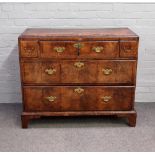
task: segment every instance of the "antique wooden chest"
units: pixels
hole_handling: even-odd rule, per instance
[[[127,118],[129,125],[134,127],[136,124],[136,112],[134,109],[134,104],[136,80],[136,74],[138,51],[138,45],[139,37],[128,28],[108,28],[106,29],[26,29],[19,37],[19,56],[21,76],[22,94],[23,100],[22,127],[27,129],[29,120],[42,117],[40,116],[75,116],[98,115],[114,115]]]

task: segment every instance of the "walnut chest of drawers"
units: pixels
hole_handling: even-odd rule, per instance
[[[61,116],[112,115],[119,117],[123,117],[127,118],[129,126],[136,126],[136,112],[134,108],[134,104],[136,80],[136,74],[138,50],[138,43],[139,37],[128,28],[110,28],[108,29],[26,29],[19,37],[19,55],[21,76],[22,94],[23,100],[22,127],[27,129],[29,120],[42,117],[40,116]]]

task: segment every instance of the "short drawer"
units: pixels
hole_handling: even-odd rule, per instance
[[[94,86],[90,87],[84,86],[79,87],[79,86],[56,86],[52,87],[24,87],[24,106],[26,111],[77,111],[98,110],[131,110],[133,105],[134,99],[134,92],[135,88],[133,87],[106,87],[100,86],[96,87]]]
[[[21,64],[22,80],[25,83],[59,83],[60,81],[61,76],[60,71],[60,63],[54,62],[41,62],[25,61],[27,62],[22,62]]]
[[[30,57],[34,58],[38,57],[39,49],[39,45],[37,41],[20,41],[20,45],[19,43],[20,47],[20,51],[19,49],[20,53],[20,56],[23,57]]]
[[[134,84],[135,82],[136,68],[136,61],[110,61],[106,60],[98,61],[73,61],[66,60],[59,62],[60,61],[44,62],[34,62],[26,61],[21,63],[22,73],[22,78],[24,83],[55,83],[75,83],[73,84],[80,83],[92,83],[111,84]]]
[[[86,42],[80,42],[79,44],[81,45],[79,57],[82,58],[95,58],[99,59],[112,58],[118,58],[119,56],[119,42],[117,41],[88,41]]]
[[[40,56],[42,58],[76,58],[78,54],[77,48],[75,47],[75,43],[77,42],[71,41],[40,41],[40,47],[41,51]]]
[[[138,54],[138,41],[120,41],[120,57],[123,58],[137,58]]]

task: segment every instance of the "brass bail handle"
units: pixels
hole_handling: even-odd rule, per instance
[[[74,65],[75,67],[80,68],[84,67],[84,63],[82,62],[75,62]]]
[[[56,69],[45,69],[45,72],[49,75],[53,75],[56,71]]]
[[[54,49],[57,53],[61,53],[65,51],[65,47],[54,47]]]
[[[108,69],[107,67],[106,69],[102,69],[103,74],[106,75],[110,75],[111,74],[113,70],[110,68]]]
[[[54,102],[56,98],[56,96],[49,96],[45,98],[50,102]]]
[[[101,101],[105,102],[109,102],[112,98],[111,96],[104,96],[100,98],[103,100]]]
[[[104,47],[100,46],[96,46],[98,47],[94,47],[91,49],[97,53],[99,53],[102,52],[104,49]]]
[[[82,94],[84,91],[84,89],[79,87],[79,88],[74,89],[74,93],[75,92],[79,94]]]

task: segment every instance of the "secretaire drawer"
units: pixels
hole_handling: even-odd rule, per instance
[[[78,111],[97,110],[131,110],[133,105],[134,97],[134,87],[106,87],[100,86],[96,87],[76,86],[57,86],[53,87],[24,87],[24,100],[25,106],[24,106],[26,111]]]
[[[41,54],[39,55],[43,58],[75,58],[79,57],[84,58],[100,58],[98,59],[107,58],[115,58],[119,57],[119,42],[117,41],[89,41],[85,42],[71,41],[40,41]]]
[[[136,61],[117,60],[110,61],[106,60],[87,61],[63,60],[65,61],[51,61],[47,62],[43,61],[37,62],[29,61],[25,61],[21,63],[23,82],[26,83],[44,83],[48,84],[53,83],[75,83],[73,84],[80,83],[92,83],[111,84],[130,84],[130,85],[135,83],[136,65]]]

